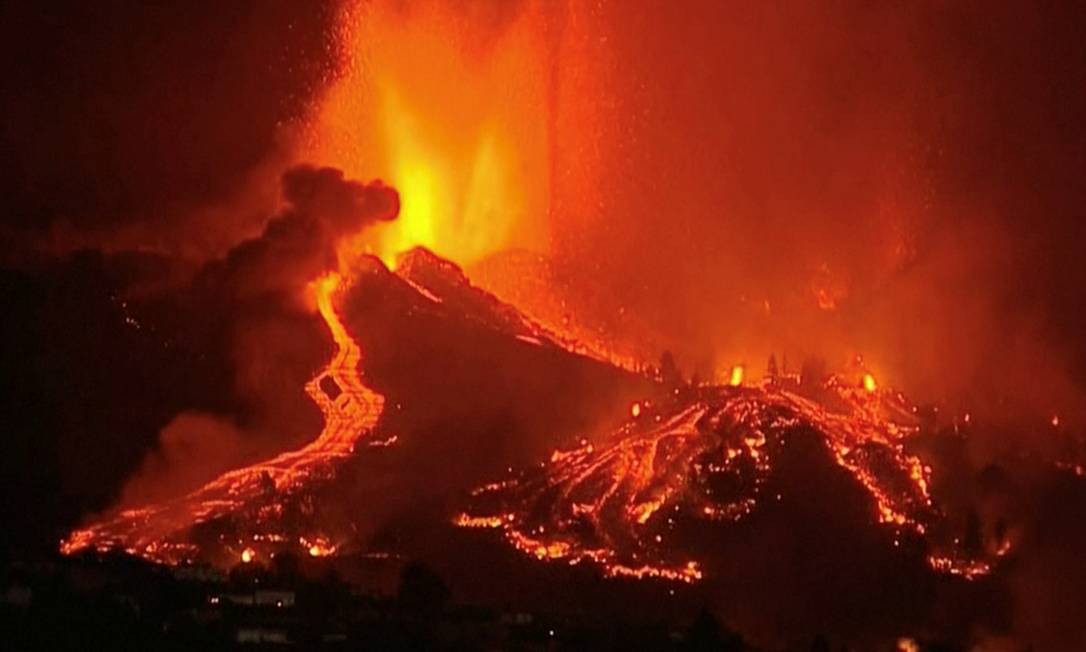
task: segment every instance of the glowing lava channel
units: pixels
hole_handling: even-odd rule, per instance
[[[471,499],[478,507],[453,518],[458,527],[497,529],[513,547],[538,560],[563,560],[572,566],[585,561],[596,563],[607,577],[653,578],[693,583],[709,571],[689,556],[693,549],[682,543],[681,522],[712,521],[725,525],[753,515],[761,503],[782,498],[762,494],[790,440],[805,430],[817,433],[834,463],[849,473],[871,499],[873,520],[893,531],[895,544],[902,535],[927,538],[932,570],[971,579],[990,573],[994,562],[986,552],[978,556],[929,535],[929,525],[942,518],[929,492],[931,468],[906,450],[905,442],[920,432],[911,407],[900,394],[828,379],[820,392],[827,405],[770,382],[758,387],[739,387],[734,374],[728,386],[687,388],[670,404],[648,407],[648,403],[635,403],[629,419],[613,432],[594,437],[597,446],[583,438],[577,448],[554,451],[548,463],[475,490]],[[997,556],[1002,556],[1011,545],[1006,541]]]
[[[281,454],[269,460],[226,473],[198,489],[178,499],[121,512],[70,534],[60,545],[60,552],[67,555],[91,548],[100,551],[119,549],[157,562],[176,563],[195,558],[200,553],[199,547],[187,539],[192,527],[252,506],[265,507],[262,502],[280,501],[311,478],[331,474],[330,464],[352,454],[357,441],[372,431],[383,411],[384,397],[364,385],[359,375],[362,351],[339,318],[332,299],[344,281],[338,273],[328,273],[312,283],[319,312],[329,329],[336,346],[336,352],[323,371],[306,384],[305,390],[323,413],[324,426],[319,436],[303,448]],[[330,546],[303,543],[304,554],[323,553]],[[323,388],[333,381],[340,391],[332,398]],[[275,515],[276,509],[259,511]],[[247,556],[252,559],[256,552],[249,552]]]

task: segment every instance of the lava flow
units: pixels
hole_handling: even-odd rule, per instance
[[[870,381],[853,388],[832,376],[819,387],[802,389],[799,383],[779,379],[757,387],[725,386],[679,387],[658,405],[651,401],[635,403],[628,421],[596,445],[584,439],[573,450],[555,451],[547,465],[477,489],[472,495],[476,508],[453,519],[458,526],[501,529],[509,544],[539,560],[590,561],[599,564],[606,576],[668,579],[690,583],[701,579],[707,571],[694,553],[704,538],[691,529],[699,523],[732,523],[755,515],[760,505],[782,499],[774,474],[795,474],[783,467],[804,457],[802,464],[818,463],[808,455],[788,455],[798,438],[813,435],[825,451],[824,459],[846,471],[870,498],[874,520],[892,529],[894,547],[909,541],[923,541],[916,549],[939,552],[926,558],[930,569],[971,579],[988,572],[995,557],[1002,556],[1010,546],[1005,540],[993,553],[960,550],[956,545],[935,541],[928,528],[942,517],[929,492],[931,468],[905,449],[907,440],[919,432],[912,410],[900,394],[872,389]]]
[[[228,472],[198,489],[178,499],[121,512],[70,534],[60,545],[62,554],[72,554],[87,549],[102,551],[117,549],[158,562],[175,563],[194,558],[202,551],[189,537],[192,527],[241,511],[255,510],[256,520],[249,527],[268,531],[253,535],[252,540],[296,544],[303,555],[322,556],[334,550],[334,545],[322,536],[298,534],[288,537],[273,521],[281,513],[283,502],[314,479],[332,475],[332,463],[351,455],[357,442],[371,432],[383,411],[384,397],[365,386],[358,373],[363,353],[340,319],[332,299],[345,281],[339,273],[331,272],[312,282],[318,310],[328,327],[336,346],[336,352],[323,371],[306,384],[305,391],[321,410],[325,424],[319,436],[303,448],[281,454],[267,461]],[[245,547],[238,556],[247,563],[259,554],[253,547]]]

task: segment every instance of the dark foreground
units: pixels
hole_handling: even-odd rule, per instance
[[[303,572],[300,560],[282,556],[269,566],[241,565],[226,575],[204,566],[167,568],[118,554],[34,562],[5,562],[0,572],[0,639],[5,650],[399,650],[722,650],[736,652],[755,650],[703,610],[693,610],[683,622],[624,622],[611,618],[533,613],[496,607],[453,603],[443,579],[423,564],[399,563],[398,579],[389,591],[347,583],[330,567],[320,579]],[[845,650],[828,634],[790,651]],[[898,649],[931,651],[956,649],[938,644],[902,640]]]

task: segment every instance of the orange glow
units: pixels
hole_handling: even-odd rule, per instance
[[[397,254],[420,245],[466,266],[493,252],[515,246],[546,244],[549,181],[547,54],[539,8],[524,8],[510,25],[494,28],[483,9],[460,10],[437,2],[412,4],[347,2],[341,17],[339,40],[346,67],[328,90],[315,117],[302,153],[305,158],[334,164],[357,179],[378,177],[397,188],[401,198],[400,218],[363,235],[354,245],[356,251],[373,251],[392,267]]]
[[[729,385],[734,386],[738,386],[742,385],[744,377],[744,367],[741,365],[736,365],[732,367],[729,378]]]
[[[898,652],[919,652],[920,648],[916,641],[910,638],[900,638],[897,643],[897,648]]]
[[[940,516],[930,493],[932,468],[906,449],[907,441],[921,432],[910,405],[900,393],[885,393],[874,403],[863,389],[830,375],[821,389],[834,395],[832,408],[771,383],[741,392],[705,386],[695,400],[653,407],[655,419],[624,423],[598,439],[609,443],[595,448],[582,441],[580,447],[554,452],[539,471],[482,486],[471,495],[487,497],[482,512],[461,514],[453,523],[465,527],[500,529],[508,541],[521,552],[541,560],[565,559],[570,565],[588,561],[598,564],[605,576],[695,582],[703,577],[697,562],[678,561],[660,546],[677,514],[731,524],[755,512],[764,499],[760,490],[772,471],[779,452],[796,424],[809,424],[822,435],[832,460],[854,478],[870,497],[872,522],[889,528],[897,537],[906,532],[927,539],[932,551],[927,563],[933,570],[971,580],[989,573],[1002,553],[978,555],[938,538],[931,527]],[[725,496],[690,490],[711,476],[741,478],[748,489]]]
[[[320,537],[309,539],[305,537],[301,537],[298,542],[306,549],[309,556],[316,558],[332,555],[336,552],[336,546],[332,544],[328,541]]]
[[[663,568],[646,565],[636,568],[616,564],[607,568],[607,575],[613,577],[631,577],[636,579],[655,578],[684,582],[689,584],[701,579],[703,575],[696,562],[691,561],[684,566],[677,568]]]
[[[640,402],[636,402],[631,405],[630,413],[633,418],[637,418],[641,413],[642,408]]]
[[[971,581],[989,574],[991,570],[991,565],[981,560],[960,559],[951,557],[943,557],[932,555],[928,557],[929,566],[935,570],[960,577],[966,580]]]
[[[455,518],[453,523],[459,527],[476,528],[498,528],[503,526],[506,519],[500,516],[486,517],[473,517],[467,514],[462,513]]]
[[[865,373],[862,379],[862,383],[865,390],[872,393],[877,390],[877,384],[875,379],[873,375],[869,373]]]
[[[306,384],[305,390],[324,415],[324,427],[318,436],[306,446],[254,465],[227,472],[193,492],[171,501],[126,511],[71,533],[60,545],[62,554],[71,554],[89,547],[100,549],[119,548],[155,561],[174,563],[191,558],[198,550],[185,539],[193,524],[213,519],[268,499],[268,483],[285,495],[300,487],[315,472],[327,473],[328,464],[352,454],[356,442],[370,433],[383,411],[384,397],[364,386],[359,375],[362,352],[336,313],[334,297],[344,280],[338,273],[329,272],[310,283],[317,309],[324,320],[336,345],[336,352],[323,371]],[[320,386],[323,380],[330,380],[341,391],[334,399]],[[311,552],[315,544],[322,553],[327,547],[329,554],[335,550],[316,540],[301,546]],[[246,548],[240,557],[245,564],[251,562],[257,554],[252,548]],[[280,506],[273,502],[268,508],[273,511]],[[276,540],[277,536],[267,535],[268,540]]]

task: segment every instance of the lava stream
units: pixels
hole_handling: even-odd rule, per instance
[[[322,276],[313,283],[319,312],[326,323],[336,345],[336,352],[323,371],[306,384],[305,391],[323,413],[324,426],[319,436],[303,448],[281,454],[269,460],[228,472],[185,496],[161,503],[122,511],[87,527],[73,531],[60,545],[62,554],[73,554],[89,547],[100,551],[118,549],[159,562],[175,563],[195,557],[200,549],[186,538],[192,527],[266,501],[276,501],[300,488],[306,479],[331,472],[330,464],[351,454],[357,441],[373,430],[383,410],[384,397],[365,386],[358,373],[363,353],[340,319],[333,303],[333,296],[344,280],[335,272]]]
[[[642,401],[618,429],[568,450],[554,451],[549,462],[472,491],[473,508],[453,519],[456,526],[497,529],[513,547],[536,559],[597,563],[605,576],[666,579],[692,583],[707,573],[694,555],[687,531],[691,522],[714,522],[724,526],[754,514],[759,506],[782,497],[762,495],[795,438],[813,434],[825,447],[828,460],[845,470],[870,497],[875,521],[893,531],[895,543],[905,537],[926,539],[931,569],[971,579],[989,573],[994,561],[987,552],[972,552],[930,536],[929,527],[942,517],[929,492],[931,468],[906,450],[905,443],[920,432],[911,408],[900,394],[866,388],[855,390],[832,376],[818,392],[819,400],[801,395],[796,387],[768,383],[756,388],[699,386],[676,390],[673,399],[654,406]]]

